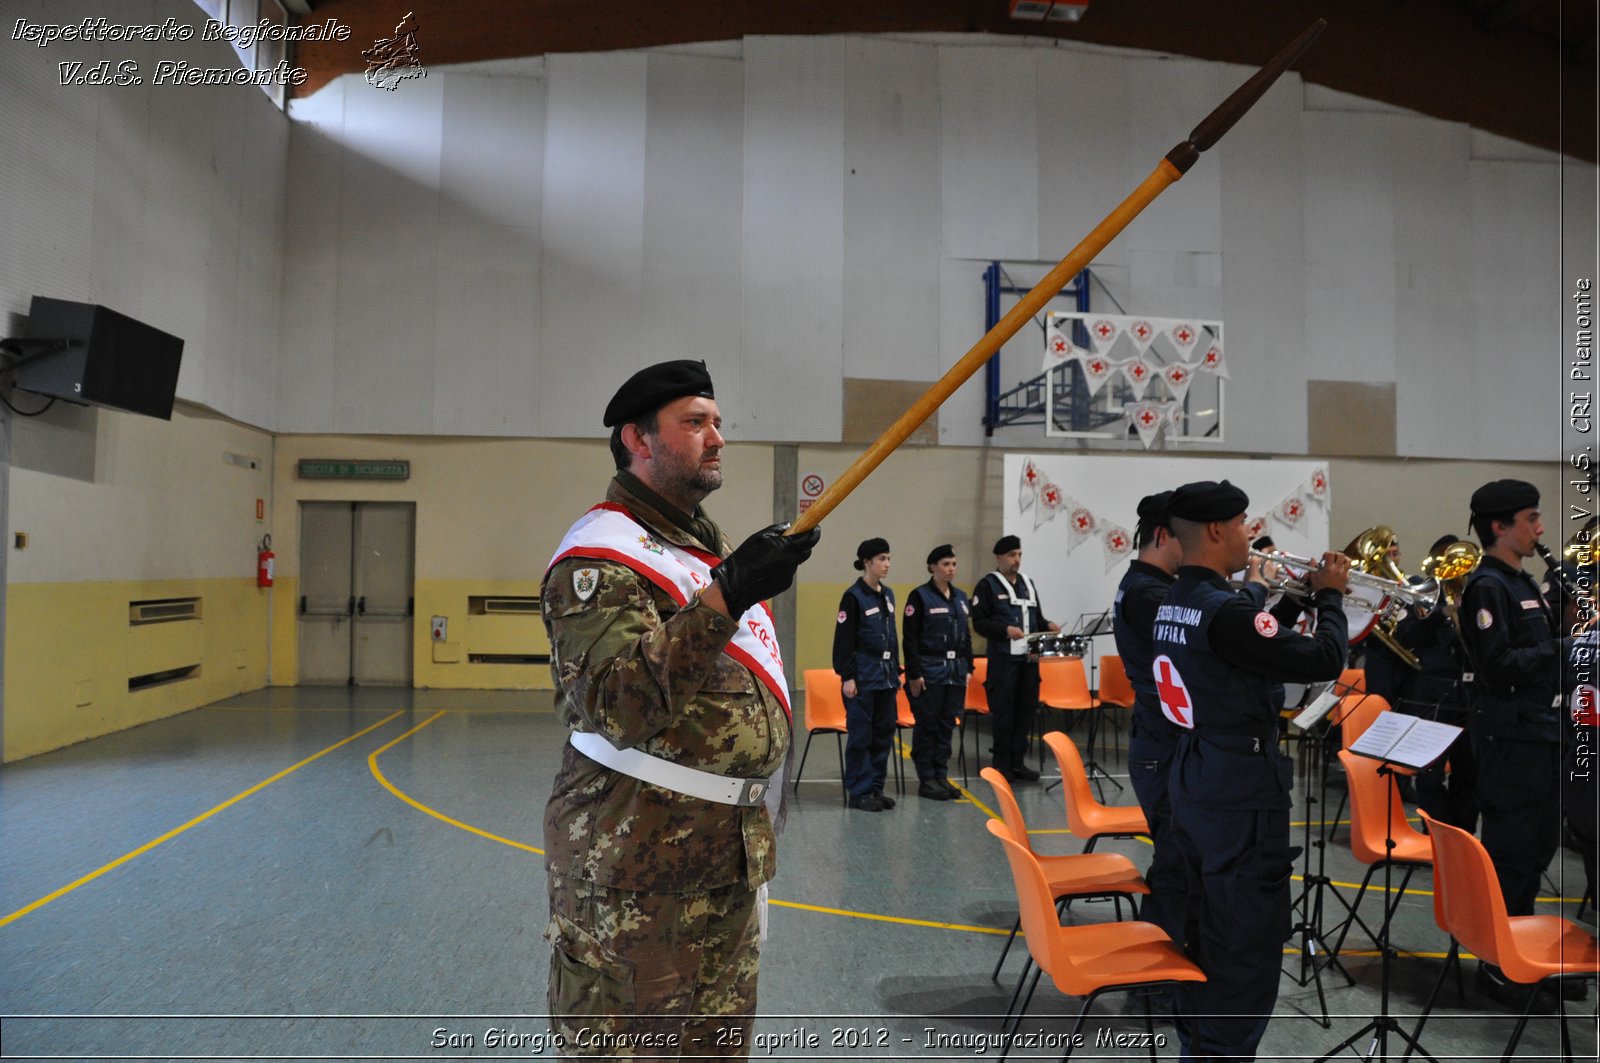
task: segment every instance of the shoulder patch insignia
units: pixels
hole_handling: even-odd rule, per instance
[[[846,611],[840,610],[837,616],[837,622],[842,624],[846,621],[847,617]]]
[[[1475,619],[1476,625],[1480,630],[1487,630],[1493,626],[1493,616],[1487,609],[1481,608],[1477,611]]]
[[[580,568],[573,571],[573,589],[580,601],[588,601],[596,591],[598,584],[598,570],[594,568]]]
[[[914,615],[915,611],[915,604],[909,601],[905,608],[905,616],[910,617]]]
[[[1262,611],[1257,613],[1254,619],[1255,630],[1264,637],[1269,638],[1275,637],[1279,631],[1279,622],[1270,612]]]

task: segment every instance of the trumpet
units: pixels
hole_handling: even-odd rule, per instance
[[[1350,583],[1377,591],[1391,599],[1400,602],[1420,616],[1425,616],[1438,606],[1440,599],[1440,588],[1437,580],[1429,578],[1417,584],[1382,577],[1353,566],[1348,575]],[[1252,549],[1248,553],[1254,558],[1311,572],[1321,567],[1321,561],[1280,552],[1269,552]],[[1313,594],[1306,580],[1284,579],[1274,585],[1288,595],[1309,601]]]

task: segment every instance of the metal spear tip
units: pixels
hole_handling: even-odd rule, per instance
[[[1281,74],[1301,56],[1327,25],[1326,19],[1318,19],[1218,106],[1197,125],[1187,139],[1169,152],[1166,158],[1182,174],[1197,160],[1200,153],[1209,149],[1260,99]]]

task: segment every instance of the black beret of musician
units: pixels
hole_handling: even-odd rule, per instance
[[[1270,535],[1263,535],[1251,543],[1251,548],[1255,550],[1262,551],[1270,550],[1275,548],[1275,542]]]
[[[1004,535],[994,543],[993,553],[997,556],[1009,553],[1021,548],[1021,542],[1019,537],[1015,535]]]
[[[1540,499],[1538,489],[1529,482],[1511,479],[1503,479],[1484,484],[1472,494],[1470,504],[1473,515],[1493,517],[1514,514],[1524,509],[1538,507]]]
[[[1138,524],[1144,528],[1166,527],[1170,521],[1169,506],[1173,491],[1166,491],[1144,496],[1137,505]]]
[[[1200,481],[1186,484],[1175,490],[1169,503],[1170,514],[1174,517],[1200,523],[1229,520],[1245,512],[1249,503],[1247,493],[1224,479],[1220,482]]]
[[[606,407],[602,424],[608,428],[635,421],[655,411],[667,403],[684,396],[715,397],[711,378],[704,361],[684,359],[661,362],[637,371],[618,389]]]
[[[857,548],[857,557],[853,566],[858,570],[864,570],[864,562],[882,554],[892,553],[887,539],[876,537],[862,541]]]
[[[928,555],[926,560],[926,564],[931,566],[948,557],[955,557],[956,554],[951,544],[944,544],[934,548]]]

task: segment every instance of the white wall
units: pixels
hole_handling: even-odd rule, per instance
[[[827,442],[841,438],[842,378],[934,380],[982,335],[981,267],[989,258],[1009,259],[1030,283],[1102,218],[1197,120],[1250,72],[1246,67],[1064,44],[968,37],[755,38],[717,45],[482,64],[377,93],[351,75],[294,107],[290,184],[323,192],[304,217],[291,216],[278,425],[296,430],[458,432],[547,436],[597,435],[597,411],[616,382],[647,357],[706,356],[738,438]],[[1552,436],[1534,417],[1504,418],[1505,409],[1553,408],[1559,393],[1562,206],[1557,156],[1301,82],[1291,73],[1209,154],[1099,255],[1094,267],[1113,297],[1131,312],[1208,315],[1228,322],[1232,452],[1305,454],[1307,380],[1393,384],[1398,452],[1408,455],[1532,459],[1551,456]],[[970,384],[940,414],[941,443],[981,444],[981,392]],[[1038,339],[1029,332],[1006,347],[1006,386],[1036,372]],[[1567,215],[1567,241],[1593,246],[1592,209]],[[1567,178],[1594,182],[1594,166],[1567,162]],[[1462,432],[1492,418],[1496,432]]]
[[[73,23],[87,17],[113,17],[119,23],[154,26],[169,17],[197,27],[204,21],[200,9],[185,0],[127,0],[110,13],[104,3],[9,0],[5,6],[6,39],[0,52],[0,127],[7,131],[0,159],[0,314],[25,315],[33,294],[103,304],[186,340],[177,395],[263,428],[276,421],[276,379],[289,121],[256,86],[156,86],[152,79],[157,60],[186,60],[198,66],[238,67],[236,55],[225,42],[189,41],[88,43],[56,40],[45,47],[9,39],[14,22]],[[59,63],[137,62],[144,84],[96,87],[60,84]]]

